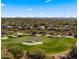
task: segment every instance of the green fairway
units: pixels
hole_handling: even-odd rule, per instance
[[[7,47],[14,46],[18,48],[22,48],[27,51],[28,49],[29,51],[35,49],[40,49],[44,50],[47,54],[51,54],[63,52],[70,49],[75,45],[76,41],[76,39],[75,38],[71,38],[57,37],[49,38],[44,36],[40,37],[32,36],[25,36],[21,37],[15,38],[10,38],[6,40],[2,40],[1,44],[2,46]],[[44,43],[40,45],[38,45],[32,46],[24,45],[21,43],[29,40],[32,41],[41,41]]]

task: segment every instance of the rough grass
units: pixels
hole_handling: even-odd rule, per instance
[[[1,45],[6,47],[10,46],[8,47],[14,46],[18,48],[23,48],[25,50],[29,50],[29,51],[33,49],[40,49],[44,50],[47,54],[53,54],[63,52],[72,48],[75,44],[76,43],[76,39],[74,38],[63,38],[65,37],[57,38],[59,37],[50,38],[43,36],[43,37],[29,36],[22,36],[24,37],[14,38],[10,38],[7,40],[2,40],[2,41]],[[45,42],[43,43],[45,44],[40,45],[30,46],[24,45],[21,43],[28,40],[41,41]]]

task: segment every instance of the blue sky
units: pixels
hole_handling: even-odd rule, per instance
[[[2,7],[1,12],[1,16],[4,17],[77,17],[76,13],[77,15],[77,8],[76,3],[77,5],[77,0],[2,0],[1,3],[1,9]]]

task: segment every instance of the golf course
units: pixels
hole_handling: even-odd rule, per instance
[[[74,46],[76,43],[76,38],[72,38],[60,37],[54,37],[40,36],[41,37],[35,36],[23,36],[21,37],[13,38],[9,38],[6,40],[1,40],[1,43],[2,47],[9,47],[16,46],[14,47],[25,49],[23,50],[30,51],[36,49],[41,49],[47,54],[54,54],[62,52],[69,50],[74,47]],[[31,46],[22,44],[22,42],[26,42],[27,41],[37,41],[35,42],[39,41],[37,42],[43,42],[43,44],[35,45],[29,45]]]

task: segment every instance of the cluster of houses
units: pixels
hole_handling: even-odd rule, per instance
[[[23,25],[1,25],[1,28],[4,29],[20,29],[24,30],[33,29],[33,28],[39,30],[43,30],[48,29],[46,30],[51,30],[58,29],[56,30],[61,29],[68,29],[66,30],[70,29],[71,26],[69,25],[62,26],[64,27],[57,25],[59,26],[54,26],[53,24],[41,25],[36,24],[34,25],[27,24],[25,25],[21,24]]]
[[[74,36],[75,35],[77,31],[76,24],[76,20],[71,20],[72,18],[69,20],[53,20],[55,19],[51,20],[53,19],[49,20],[50,19],[43,20],[39,19],[41,20],[37,20],[38,19],[40,18],[37,18],[36,20],[31,20],[34,18],[28,20],[27,18],[23,19],[19,20],[21,19],[15,18],[10,19],[8,18],[3,18],[1,22],[2,22],[1,27],[1,35],[4,36],[8,35],[12,35],[12,37],[17,37],[17,35],[21,35],[19,36],[24,35],[30,35],[34,36],[32,35],[37,36],[47,36],[52,37],[59,36],[57,37],[66,36]]]
[[[32,36],[48,36],[48,37],[62,37],[64,36],[69,38],[73,38],[75,34],[75,33],[73,33],[72,29],[70,28],[70,25],[66,25],[62,27],[55,27],[53,24],[44,25],[42,24],[42,25],[38,25],[39,24],[29,25],[29,24],[26,24],[26,25],[16,25],[16,26],[15,25],[1,25],[2,28],[1,34],[3,38],[2,39],[4,39],[6,37],[6,39],[8,38],[6,36],[9,36],[9,37],[18,37],[23,35],[32,35]],[[16,28],[17,30],[15,30]],[[74,29],[76,31],[76,29]],[[27,30],[27,32],[25,32]],[[5,31],[8,30],[8,31]],[[18,30],[20,30],[18,31]],[[28,32],[28,33],[27,32]]]

